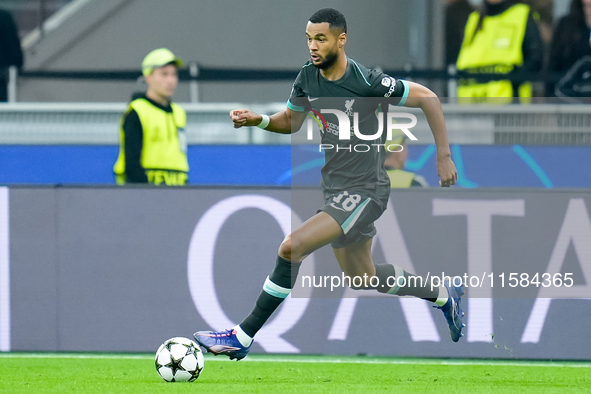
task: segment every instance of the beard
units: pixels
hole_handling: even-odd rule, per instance
[[[314,64],[318,69],[323,69],[321,70],[327,69],[334,65],[338,57],[338,52],[336,49],[335,51],[328,54],[326,56],[324,61],[318,65]]]

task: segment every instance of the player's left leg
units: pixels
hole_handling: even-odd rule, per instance
[[[373,287],[369,285],[370,279],[356,281],[357,283],[362,282],[364,289],[375,289],[380,292],[390,294],[415,296],[435,303],[442,306],[448,299],[448,294],[447,289],[443,286],[432,289],[425,279],[419,276],[407,272],[399,266],[388,264],[374,264],[371,253],[372,238],[365,237],[360,241],[338,248],[333,247],[333,251],[342,270],[345,274],[353,279],[354,277],[369,278],[374,277],[378,278],[372,282],[378,286]]]
[[[456,287],[450,282],[436,288],[432,288],[425,278],[407,272],[400,267],[389,264],[374,264],[371,253],[372,238],[366,237],[361,240],[339,248],[332,248],[343,272],[354,282],[364,284],[360,289],[375,289],[379,292],[383,293],[414,296],[435,303],[435,307],[442,310],[447,320],[452,340],[456,342],[462,337],[462,330],[465,325],[463,321],[463,312],[461,308],[461,297],[463,293],[461,285]],[[354,277],[363,278],[355,281]],[[359,231],[369,231],[368,228]],[[375,276],[377,280],[371,280]]]
[[[341,269],[346,275],[352,278],[357,276],[362,277],[366,275],[370,277],[376,276],[376,267],[373,262],[371,254],[372,238],[367,237],[359,241],[340,248],[332,248]]]

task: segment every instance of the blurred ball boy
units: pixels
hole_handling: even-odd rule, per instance
[[[160,48],[149,53],[142,62],[142,71],[148,86],[147,93],[134,96],[121,120],[119,156],[113,170],[118,184],[135,183],[148,183],[156,185],[165,185],[178,186],[187,184],[189,170],[186,152],[186,139],[184,129],[186,125],[186,112],[177,104],[172,102],[171,98],[178,83],[178,69],[184,63],[168,49]]]

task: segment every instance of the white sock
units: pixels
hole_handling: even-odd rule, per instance
[[[449,298],[449,295],[446,287],[444,286],[440,286],[439,288],[439,292],[437,300],[435,302],[436,305],[441,307],[442,306],[446,304]]]
[[[236,330],[236,336],[238,340],[243,346],[248,347],[252,344],[253,340],[253,338],[252,338],[245,333],[240,326],[241,325],[234,326],[234,330]]]

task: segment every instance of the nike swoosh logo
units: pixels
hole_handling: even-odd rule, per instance
[[[315,101],[319,99],[320,98],[313,98],[309,96],[308,97],[309,102]]]

